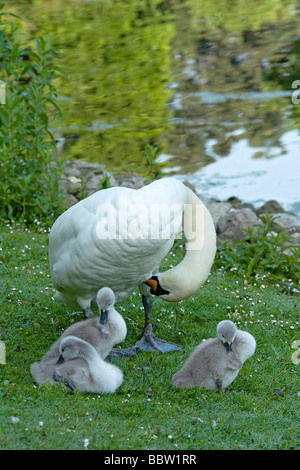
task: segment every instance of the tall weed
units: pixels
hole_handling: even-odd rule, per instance
[[[61,210],[63,206],[63,199],[59,184],[62,172],[63,161],[57,156],[54,137],[50,130],[51,122],[60,115],[56,100],[56,90],[52,82],[57,71],[61,72],[54,64],[55,50],[52,45],[50,39],[43,38],[35,39],[34,46],[29,49],[22,45],[20,30],[14,23],[14,16],[3,11],[4,4],[0,4],[0,48],[1,52],[0,73],[0,79],[5,83],[6,95],[5,104],[0,105],[0,218],[5,219],[14,219],[21,220],[31,223],[36,219],[51,223]]]

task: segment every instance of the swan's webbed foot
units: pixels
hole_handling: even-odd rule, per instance
[[[127,357],[131,357],[136,355],[136,349],[134,346],[130,348],[121,349],[123,348],[113,348],[106,358],[104,359],[110,361],[111,359],[118,358]]]
[[[137,351],[152,351],[154,350],[163,353],[171,351],[177,351],[182,349],[182,347],[174,343],[163,340],[158,338],[152,334],[143,334],[140,340],[135,343],[133,347],[125,349],[117,348],[113,348],[106,358],[106,360],[110,360],[114,358],[130,357],[135,356]]]
[[[138,340],[135,344],[135,348],[139,350],[150,351],[155,350],[163,353],[171,351],[177,351],[182,349],[182,347],[172,342],[168,342],[164,340],[158,338],[152,333],[148,334],[144,333],[140,340]]]

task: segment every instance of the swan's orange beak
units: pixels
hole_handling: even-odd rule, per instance
[[[150,278],[151,279],[149,279],[143,282],[147,285],[151,287],[151,290],[155,291],[153,292],[155,293],[157,289],[158,285],[158,281],[155,280]]]
[[[161,287],[157,276],[155,275],[145,281],[143,282],[147,285],[151,287],[150,292],[152,294],[158,296],[166,295],[170,294],[170,292]]]

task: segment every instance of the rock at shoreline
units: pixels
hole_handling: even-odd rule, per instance
[[[66,194],[67,205],[69,207],[77,202],[85,196],[89,196],[95,192],[106,187],[123,186],[134,189],[138,189],[146,184],[146,180],[134,172],[115,177],[110,173],[105,170],[105,165],[97,163],[92,163],[76,160],[71,161],[67,161],[65,167],[61,181],[61,185]]]
[[[235,241],[242,240],[245,235],[245,230],[252,226],[255,230],[255,226],[259,221],[259,220],[255,213],[249,208],[237,209],[231,208],[227,213],[219,218],[216,231],[220,240]]]
[[[116,182],[115,186],[119,186],[126,187],[133,189],[139,189],[147,184],[147,183],[146,179],[141,177],[135,173],[127,173],[129,174],[120,175],[115,178],[115,182]]]
[[[217,201],[209,200],[206,202],[201,198],[200,198],[205,204],[209,211],[212,217],[215,227],[216,231],[217,229],[219,220],[223,217],[225,217],[232,208],[232,205],[228,202],[221,202]]]
[[[300,232],[300,219],[294,215],[293,215],[286,213],[275,213],[274,216],[275,218],[274,223],[279,226],[279,227],[292,233],[296,232]]]
[[[114,178],[106,174],[104,165],[97,163],[92,163],[76,160],[66,162],[61,181],[61,185],[67,196],[67,204],[69,207],[80,200],[83,196],[92,194],[96,191],[103,188],[103,183],[108,176],[109,180]]]
[[[259,215],[262,214],[266,213],[266,212],[270,214],[282,213],[286,212],[285,211],[279,203],[275,200],[269,200],[260,207],[257,212]]]

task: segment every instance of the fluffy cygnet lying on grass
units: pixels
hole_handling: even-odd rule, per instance
[[[119,313],[115,310],[114,305],[115,298],[114,293],[110,288],[105,287],[100,289],[97,295],[97,302],[99,309],[100,317],[93,317],[74,324],[67,328],[57,341],[53,344],[51,348],[40,361],[31,365],[31,373],[35,381],[39,384],[50,382],[51,384],[56,383],[54,376],[54,370],[58,359],[60,355],[59,350],[60,344],[63,339],[68,336],[75,336],[85,341],[94,347],[101,358],[105,359],[114,345],[120,343],[125,339],[127,332],[125,321]]]
[[[76,389],[81,392],[100,393],[114,393],[118,387],[123,383],[123,373],[119,368],[112,364],[105,362],[99,355],[93,346],[81,339],[73,336],[68,336],[63,338],[59,346],[60,355],[54,373],[54,377],[57,382],[62,382],[68,386],[72,391]]]
[[[254,354],[256,346],[255,338],[250,334],[244,331],[238,330],[235,324],[229,320],[222,320],[217,327],[217,338],[208,339],[198,346],[184,365],[173,377],[173,383],[176,387],[185,388],[196,386],[204,387],[207,389],[214,389],[220,392],[231,384],[236,377],[244,362]]]

